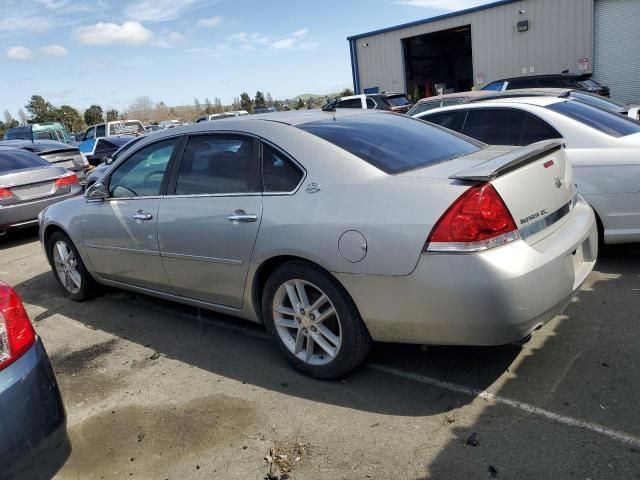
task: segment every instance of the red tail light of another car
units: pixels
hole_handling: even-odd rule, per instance
[[[455,201],[437,222],[428,238],[425,250],[429,252],[473,252],[487,250],[510,242],[520,238],[515,222],[504,202],[493,186],[489,182],[471,187]]]
[[[0,187],[0,199],[2,199],[11,198],[13,195],[10,189],[6,188]]]
[[[59,178],[55,181],[55,187],[56,189],[64,187],[73,185],[78,183],[78,178],[76,174],[72,173],[68,173]]]
[[[0,370],[5,368],[23,355],[35,342],[35,332],[22,303],[15,291],[10,287],[0,281]]]

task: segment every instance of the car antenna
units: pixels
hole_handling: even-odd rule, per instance
[[[33,135],[33,124],[29,124],[30,132],[30,136],[32,143],[32,144],[36,144],[35,143]]]

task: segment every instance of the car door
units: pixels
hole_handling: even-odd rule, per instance
[[[85,207],[82,223],[84,245],[94,270],[101,278],[147,288],[166,290],[168,283],[159,252],[157,236],[157,219],[163,191],[166,187],[171,160],[178,149],[181,140],[179,137],[160,141],[139,149],[120,163],[106,178],[109,195],[105,201],[88,201]]]
[[[190,136],[172,180],[167,197],[161,204],[158,220],[159,246],[163,264],[173,293],[191,298],[234,308],[241,308],[247,273],[262,215],[262,197],[261,170],[258,152],[260,143],[251,136],[216,133]]]

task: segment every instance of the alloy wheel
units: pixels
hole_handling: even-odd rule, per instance
[[[53,260],[57,274],[64,288],[71,294],[75,294],[79,292],[82,284],[81,275],[78,269],[78,262],[74,252],[65,241],[57,241],[53,247]]]
[[[340,349],[342,337],[342,330],[339,316],[333,304],[327,295],[317,286],[307,281],[299,279],[293,279],[285,282],[277,290],[273,300],[273,317],[276,330],[280,338],[292,354],[305,363],[312,365],[325,365],[331,362],[337,355]]]

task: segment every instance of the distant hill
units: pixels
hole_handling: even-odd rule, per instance
[[[291,99],[292,101],[296,102],[301,99],[305,102],[309,100],[310,99],[316,99],[320,98],[323,99],[327,97],[337,97],[339,93],[335,92],[337,93],[319,94],[315,94],[309,93],[301,94],[296,96]]]

